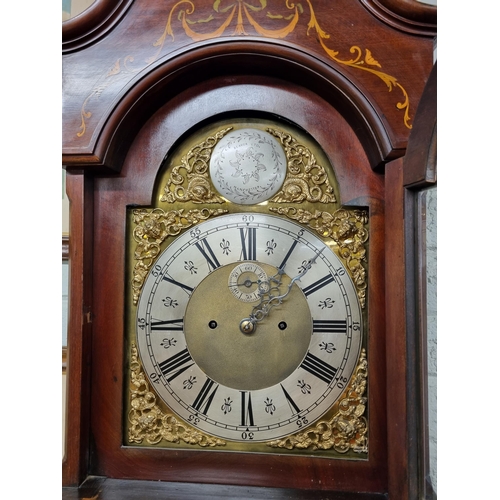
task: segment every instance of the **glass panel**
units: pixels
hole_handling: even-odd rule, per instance
[[[426,268],[427,280],[426,284],[427,330],[428,410],[429,459],[429,479],[435,492],[437,492],[437,187],[425,190],[426,224]]]
[[[62,0],[62,20],[63,22],[74,17],[82,12],[95,2],[95,0]]]

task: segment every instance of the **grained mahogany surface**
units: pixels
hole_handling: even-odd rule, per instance
[[[120,168],[113,156],[127,139],[127,134],[149,116],[150,108],[166,102],[180,90],[204,82],[208,76],[241,74],[242,70],[254,75],[279,74],[288,81],[318,88],[317,92],[326,100],[338,106],[353,108],[349,114],[361,134],[371,136],[378,146],[369,154],[373,168],[403,154],[421,93],[432,65],[433,33],[418,36],[399,30],[383,22],[360,2],[351,0],[310,0],[299,4],[280,0],[255,3],[255,9],[246,8],[244,2],[225,3],[198,0],[191,2],[166,2],[155,0],[116,1],[114,10],[110,1],[99,0],[88,12],[72,21],[71,30],[79,35],[65,38],[71,47],[83,40],[92,40],[63,56],[63,154],[66,165],[82,164],[113,169]],[[131,99],[139,108],[130,116]],[[238,55],[232,60],[223,61],[223,55]],[[155,88],[154,96],[144,87],[146,80],[148,89]],[[337,80],[334,86],[320,84]]]
[[[350,493],[334,492],[328,493],[324,491],[313,490],[307,491],[299,491],[288,488],[265,488],[217,485],[205,485],[185,483],[168,483],[152,481],[115,480],[96,477],[89,477],[80,489],[70,488],[63,488],[62,500],[150,500],[157,499],[180,500],[217,500],[221,499],[242,500],[384,500],[388,496],[368,493]]]
[[[368,337],[370,376],[368,395],[370,399],[370,444],[369,461],[335,460],[274,455],[235,454],[221,451],[210,453],[195,450],[183,451],[122,447],[123,390],[128,380],[122,366],[127,347],[124,343],[124,320],[125,215],[127,205],[150,205],[156,175],[165,155],[178,138],[201,121],[228,111],[242,113],[253,108],[291,120],[303,127],[320,143],[336,168],[342,204],[370,208],[369,285],[370,289],[383,282],[383,176],[374,172],[356,135],[339,112],[312,92],[276,79],[241,78],[224,87],[217,78],[182,92],[162,107],[147,121],[131,144],[119,176],[95,178],[93,286],[94,310],[93,321],[92,364],[91,432],[95,448],[90,472],[95,475],[116,478],[134,478],[271,487],[352,491],[362,486],[364,491],[385,492],[387,483],[386,468],[385,359],[384,321],[385,311],[383,294],[368,293],[368,307],[371,312]]]

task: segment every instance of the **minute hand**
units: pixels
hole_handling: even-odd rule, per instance
[[[323,248],[311,259],[305,264],[299,274],[292,278],[285,293],[277,296],[271,296],[253,308],[252,312],[248,318],[242,321],[242,323],[246,321],[252,323],[255,329],[256,324],[264,319],[269,313],[272,307],[281,304],[283,300],[288,296],[295,282],[300,280],[309,270],[324,250]]]

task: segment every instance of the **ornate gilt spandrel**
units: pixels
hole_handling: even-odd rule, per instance
[[[280,440],[276,440],[266,443],[270,447],[290,450],[297,449],[322,450],[334,450],[338,453],[344,454],[350,451],[359,454],[368,454],[368,422],[365,414],[367,406],[366,390],[367,386],[368,365],[365,349],[362,349],[358,365],[347,388],[345,395],[339,402],[337,411],[328,419],[322,419],[302,432],[297,433]]]
[[[280,214],[297,221],[313,229],[323,237],[331,238],[337,245],[336,252],[345,262],[355,284],[361,305],[364,309],[366,303],[367,273],[365,268],[366,262],[366,250],[365,245],[368,239],[368,212],[364,210],[350,210],[343,208],[339,209],[333,213],[317,210],[311,211],[293,207],[270,207],[270,211]]]
[[[201,142],[192,147],[181,159],[181,164],[173,167],[170,175],[164,188],[160,201],[169,203],[190,201],[197,204],[204,203],[224,203],[225,201],[221,196],[217,194],[210,180],[209,171],[209,165],[210,159],[213,149],[223,136],[233,128],[228,126],[214,134],[207,137]]]
[[[316,154],[292,134],[286,131],[266,126],[265,130],[277,139],[281,145],[285,154],[287,163],[286,175],[281,188],[269,201],[275,203],[290,203],[299,204],[303,202],[330,204],[337,202],[333,187],[328,177],[325,167],[318,162]],[[228,202],[225,198],[219,194],[210,177],[210,161],[214,148],[225,135],[236,127],[230,126],[221,129],[205,137],[191,148],[181,159],[179,164],[173,166],[164,186],[160,201],[170,204],[188,202],[199,204],[219,204]]]
[[[139,444],[156,445],[164,441],[170,443],[178,443],[183,442],[190,445],[196,445],[202,447],[222,447],[226,444],[224,440],[207,435],[193,428],[177,418],[174,414],[166,412],[158,405],[155,393],[151,391],[147,380],[145,376],[139,359],[137,347],[132,343],[130,363],[130,409],[128,413],[128,439],[129,443]]]
[[[270,201],[277,203],[300,203],[304,201],[315,203],[335,203],[336,199],[333,188],[330,183],[324,167],[317,163],[316,157],[313,152],[290,134],[284,132],[276,129],[268,128],[268,132],[275,136],[281,143],[285,150],[287,161],[287,174],[282,189]]]
[[[226,210],[205,208],[185,211],[183,209],[166,211],[160,208],[153,209],[134,209],[132,217],[134,225],[132,232],[135,244],[134,257],[135,262],[132,283],[134,305],[136,305],[145,279],[155,259],[160,253],[162,244],[168,236],[178,235],[181,231],[213,216],[228,212]]]

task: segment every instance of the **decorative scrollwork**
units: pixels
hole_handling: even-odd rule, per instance
[[[285,150],[288,165],[286,177],[282,189],[270,200],[279,203],[299,203],[304,201],[326,203],[331,203],[336,201],[332,186],[330,184],[325,169],[321,165],[317,164],[314,154],[306,147],[302,145],[294,138],[289,134],[270,128],[266,129],[279,140]]]
[[[150,389],[139,360],[137,346],[133,343],[131,348],[130,375],[130,400],[131,408],[128,414],[129,425],[128,432],[128,439],[130,443],[146,443],[150,445],[158,444],[163,440],[172,443],[178,443],[182,441],[190,445],[197,445],[203,447],[225,446],[225,441],[202,433],[192,428],[178,419],[174,414],[164,413],[156,403],[156,396]]]
[[[153,209],[133,209],[133,221],[136,225],[133,230],[133,237],[137,244],[134,254],[134,258],[137,262],[134,268],[132,284],[134,305],[136,304],[145,279],[154,260],[160,252],[161,243],[169,236],[175,236],[181,231],[213,216],[220,215],[227,212],[227,210],[206,208],[199,210],[190,210],[185,213],[183,209],[166,212],[160,208]]]
[[[189,150],[188,153],[181,158],[181,164],[173,168],[164,190],[164,194],[161,196],[160,201],[171,203],[178,201],[184,202],[189,201],[196,203],[225,203],[224,199],[213,191],[209,178],[209,162],[214,147],[226,133],[233,128],[229,127],[219,131],[214,135],[209,137]],[[180,173],[182,169],[185,173]]]
[[[168,39],[175,40],[173,22],[180,21],[185,35],[195,42],[199,42],[227,35],[232,36],[251,35],[253,30],[260,36],[273,39],[284,39],[294,31],[305,11],[301,3],[294,3],[287,0],[283,1],[283,9],[281,13],[274,13],[267,9],[268,0],[261,0],[253,6],[250,1],[239,0],[224,6],[222,0],[214,0],[213,5],[213,14],[203,18],[195,17],[196,4],[191,0],[180,0],[175,2],[168,15],[162,35],[151,44],[155,48],[154,53],[144,61],[140,63],[138,68],[133,69],[134,55],[125,56],[121,65],[119,59],[106,76],[120,75],[123,68],[126,72],[135,74],[158,60]],[[396,109],[404,111],[403,124],[411,130],[409,110],[410,106],[408,93],[395,77],[382,71],[382,67],[367,47],[364,51],[354,44],[348,51],[356,56],[348,59],[338,58],[339,51],[328,47],[325,42],[331,36],[319,26],[313,6],[312,0],[305,0],[309,8],[310,15],[307,27],[307,36],[314,29],[318,41],[327,56],[335,63],[370,73],[385,83],[389,93],[396,87],[400,90],[404,99],[396,104]],[[81,126],[77,136],[82,137],[86,131],[86,121],[93,114],[85,109],[88,101],[99,97],[105,87],[99,82],[87,97],[81,108]],[[258,14],[280,26],[275,29],[264,28],[259,22]],[[193,27],[200,26],[215,25],[211,32],[197,32]]]
[[[339,453],[343,454],[351,450],[356,453],[368,453],[368,442],[367,433],[368,429],[367,420],[364,416],[368,399],[364,395],[366,391],[368,369],[365,349],[362,349],[358,365],[349,385],[345,397],[340,400],[338,411],[328,420],[321,420],[304,431],[279,440],[272,441],[267,443],[269,447],[286,449],[290,450],[297,449],[326,450],[333,449]]]
[[[292,207],[269,207],[271,211],[281,214],[308,226],[324,237],[332,238],[338,246],[340,255],[345,261],[355,284],[361,305],[364,309],[366,298],[366,271],[362,264],[366,261],[366,253],[365,244],[368,239],[368,231],[365,226],[368,221],[368,213],[364,210],[348,210],[342,208],[332,213],[317,210],[313,213],[309,211]]]
[[[308,26],[307,35],[311,29],[316,31],[317,38],[321,46],[327,55],[334,61],[339,64],[371,73],[384,82],[390,93],[396,86],[402,93],[404,100],[396,103],[397,110],[404,110],[403,123],[409,129],[413,128],[410,123],[409,108],[409,97],[407,92],[394,76],[389,75],[381,70],[382,67],[374,57],[369,49],[365,49],[365,55],[363,59],[363,50],[359,47],[355,45],[351,46],[349,52],[355,55],[355,58],[345,59],[338,58],[339,51],[327,47],[325,40],[330,38],[330,35],[325,32],[319,25],[310,0],[306,0],[309,6],[311,13],[311,17]]]

